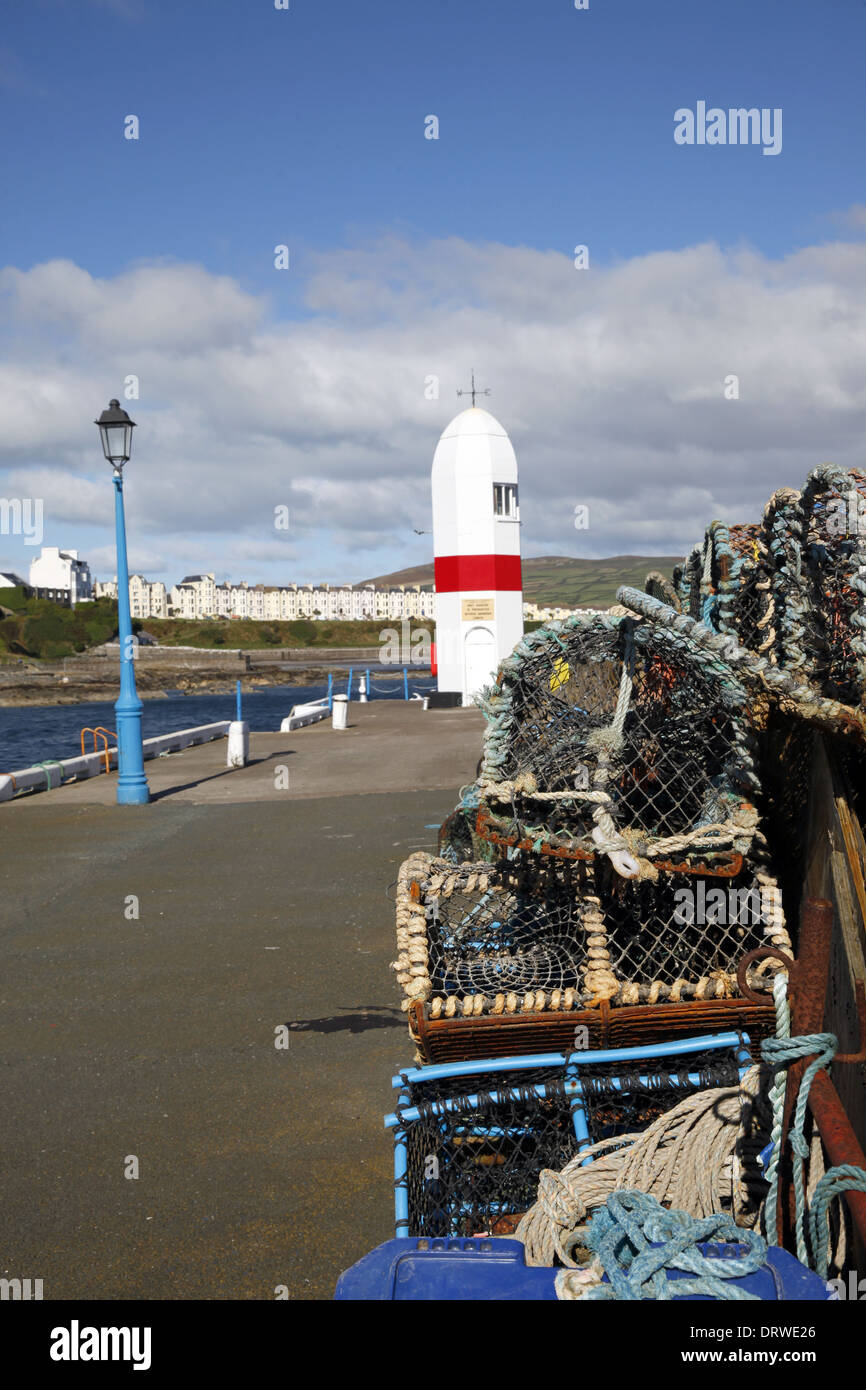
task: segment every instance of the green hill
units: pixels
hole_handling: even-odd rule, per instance
[[[33,657],[53,660],[83,652],[89,648],[112,638],[117,633],[117,604],[104,598],[71,609],[47,600],[26,597],[22,589],[0,589],[0,603],[6,612],[0,621],[0,659]],[[141,625],[136,621],[134,629]]]
[[[681,557],[625,555],[599,559],[554,556],[523,559],[524,600],[546,606],[607,608],[615,603],[616,588],[625,584],[642,588],[648,571],[657,570],[669,578],[674,565],[681,562]],[[433,565],[430,563],[362,581],[380,587],[405,584],[433,585]]]

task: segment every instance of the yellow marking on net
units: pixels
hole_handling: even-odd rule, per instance
[[[560,657],[555,661],[549,684],[550,691],[554,691],[567,684],[570,678],[570,669],[568,663],[564,657]]]

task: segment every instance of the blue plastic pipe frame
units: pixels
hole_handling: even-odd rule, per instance
[[[565,1070],[565,1090],[569,1098],[578,1151],[591,1143],[583,1099],[583,1087],[579,1073],[580,1066],[656,1059],[710,1050],[734,1049],[741,1078],[751,1061],[748,1036],[735,1031],[660,1044],[620,1049],[529,1055],[435,1065],[408,1070],[392,1078],[392,1086],[400,1091],[400,1111],[385,1116],[385,1128],[394,1130],[395,1232],[398,1237],[410,1235],[407,1133],[406,1126],[419,1118],[419,1110],[411,1105],[411,1087],[413,1083],[475,1075],[518,1071],[561,1065]],[[481,1096],[477,1094],[436,1102],[443,1113],[480,1105]],[[501,1091],[485,1092],[485,1099],[508,1100],[518,1093],[506,1084]],[[531,1088],[542,1099],[548,1092],[548,1085],[540,1084]],[[700,1073],[688,1073],[688,1084],[699,1085]],[[618,1079],[612,1078],[615,1088],[620,1089]]]

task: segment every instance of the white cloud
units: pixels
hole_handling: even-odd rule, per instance
[[[265,299],[196,265],[154,264],[100,280],[68,261],[0,271],[0,299],[6,324],[0,336],[1,492],[45,497],[47,543],[76,544],[77,526],[97,525],[93,548],[110,546],[109,478],[91,421],[130,373],[140,379],[141,400],[125,402],[139,425],[126,489],[131,529],[145,556],[164,560],[168,581],[201,567],[254,580],[350,578],[428,559],[433,540],[413,533],[429,527],[429,469],[438,434],[460,406],[454,388],[467,385],[470,366],[495,393],[486,404],[510,431],[520,461],[524,554],[685,553],[712,518],[757,519],[766,496],[781,484],[798,484],[821,460],[860,465],[866,413],[866,244],[841,242],[809,247],[776,262],[748,249],[701,245],[578,272],[566,254],[449,239],[418,246],[390,237],[369,245],[315,257],[307,285],[307,315],[295,321],[278,321]],[[274,506],[290,506],[291,533],[274,532]],[[574,504],[590,505],[590,531],[573,530]],[[440,400],[424,400],[424,381],[433,373],[440,378]],[[740,400],[724,400],[724,379],[738,376]]]

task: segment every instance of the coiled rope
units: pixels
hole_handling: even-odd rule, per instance
[[[740,1230],[728,1214],[718,1213],[697,1219],[680,1210],[665,1210],[654,1197],[633,1189],[609,1195],[605,1207],[595,1213],[587,1233],[587,1246],[595,1255],[590,1267],[582,1270],[561,1270],[556,1278],[557,1297],[562,1300],[669,1301],[675,1297],[704,1296],[727,1301],[760,1301],[733,1281],[757,1272],[765,1264],[767,1244],[757,1232]],[[732,1241],[746,1248],[742,1255],[710,1258],[697,1249],[700,1242]],[[665,1270],[678,1270],[691,1277],[668,1281]],[[609,1283],[601,1282],[606,1273]]]
[[[849,1189],[866,1193],[866,1172],[855,1165],[839,1165],[827,1171],[819,1181],[812,1196],[809,1213],[810,1239],[815,1269],[823,1278],[827,1278],[829,1267],[829,1209],[833,1200]]]
[[[540,1174],[537,1203],[522,1218],[515,1235],[525,1243],[527,1265],[549,1266],[556,1262],[575,1268],[574,1250],[584,1244],[589,1211],[604,1204],[616,1190],[638,1189],[657,1201],[696,1219],[720,1214],[725,1201],[742,1222],[755,1221],[761,1192],[749,1190],[751,1180],[759,1175],[758,1155],[766,1143],[769,1119],[761,1104],[761,1068],[749,1067],[739,1086],[706,1089],[689,1095],[642,1132],[611,1137],[584,1148],[558,1173],[546,1169]]]

